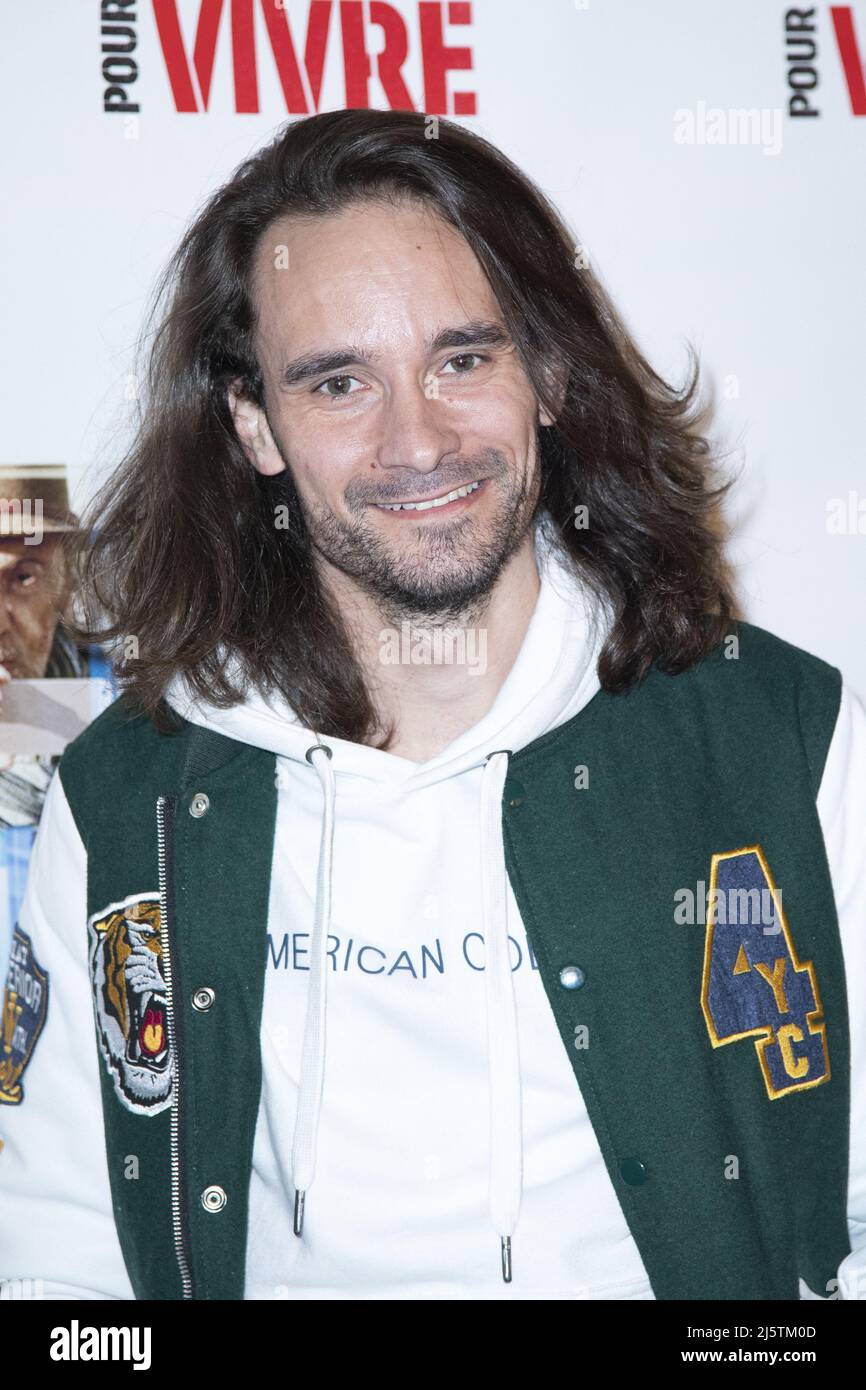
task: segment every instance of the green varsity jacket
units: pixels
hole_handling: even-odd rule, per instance
[[[849,1123],[849,1037],[842,949],[816,798],[839,707],[842,680],[837,669],[749,624],[741,623],[735,660],[727,642],[680,676],[654,670],[626,696],[601,691],[570,721],[512,753],[501,806],[506,867],[545,991],[608,1170],[657,1299],[798,1299],[798,1277],[822,1295],[849,1248],[846,1218]],[[87,853],[89,936],[108,1166],[117,1231],[133,1288],[140,1299],[242,1299],[249,1181],[262,1079],[260,1044],[270,872],[277,798],[274,755],[189,724],[167,736],[119,699],[66,749],[58,772]],[[159,1021],[131,1020],[120,967],[128,944],[112,907],[159,884],[159,901],[142,904],[141,929],[158,955],[165,985],[166,1061],[149,1076],[151,1109],[127,1109],[116,1094],[134,1026],[154,1029],[152,1054],[160,1057]],[[677,890],[708,883],[707,910],[696,923],[677,920]],[[138,1181],[124,1180],[128,1155],[138,1158]],[[582,767],[591,769],[591,795],[579,787]],[[771,930],[758,903],[776,904]],[[590,1047],[574,1046],[580,1029],[589,1029]]]

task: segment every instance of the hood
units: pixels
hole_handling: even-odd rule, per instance
[[[516,1009],[508,944],[508,885],[502,834],[501,806],[509,756],[575,715],[598,692],[597,660],[609,626],[610,611],[590,597],[543,521],[535,529],[535,550],[540,582],[538,599],[519,653],[488,714],[423,764],[382,750],[319,734],[301,722],[283,698],[247,689],[243,703],[224,710],[195,698],[181,676],[166,689],[167,702],[188,721],[308,767],[321,785],[321,822],[314,917],[310,943],[310,975],[292,1156],[292,1178],[295,1191],[294,1232],[302,1235],[305,1198],[315,1175],[317,1131],[325,1078],[327,994],[327,953],[333,873],[334,822],[340,805],[351,798],[372,805],[440,781],[469,774],[478,780],[485,977],[490,1105],[490,1220],[500,1239],[502,1278],[511,1281],[511,1240],[520,1210],[523,1166],[521,1089]]]

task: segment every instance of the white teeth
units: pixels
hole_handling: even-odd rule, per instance
[[[480,482],[475,482],[450,492],[444,496],[433,500],[398,504],[375,504],[383,509],[390,510],[424,510],[444,505],[460,497],[468,495],[480,486]]]

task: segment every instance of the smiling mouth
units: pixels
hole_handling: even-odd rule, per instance
[[[447,505],[467,496],[478,490],[483,480],[479,480],[450,491],[438,497],[425,500],[400,502],[401,503],[373,503],[379,509],[391,511],[424,511]]]

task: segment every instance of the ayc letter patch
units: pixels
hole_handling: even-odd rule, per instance
[[[774,1100],[795,1091],[808,1089],[831,1079],[823,1012],[813,963],[798,960],[777,888],[760,844],[712,855],[701,1003],[711,1042],[715,1048],[753,1037],[768,1096]]]

